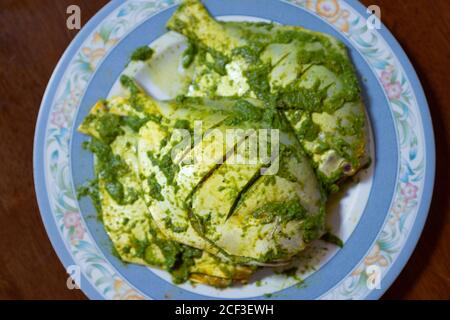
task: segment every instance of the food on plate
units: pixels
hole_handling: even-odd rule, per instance
[[[343,44],[330,36],[298,27],[256,22],[222,22],[214,19],[199,0],[188,0],[183,2],[167,23],[168,28],[184,36],[186,48],[177,58],[185,85],[177,87],[177,98],[161,101],[152,96],[133,77],[123,74],[120,79],[122,94],[97,102],[80,126],[78,131],[91,137],[83,146],[94,154],[95,179],[79,189],[81,195],[91,196],[119,258],[126,262],[158,267],[170,272],[176,284],[189,280],[218,287],[227,287],[236,282],[246,283],[257,268],[286,265],[312,242],[325,234],[325,205],[329,194],[337,189],[346,178],[358,172],[368,161],[367,150],[366,118],[355,71]],[[152,49],[139,48],[132,57],[132,62],[153,63],[157,59]]]

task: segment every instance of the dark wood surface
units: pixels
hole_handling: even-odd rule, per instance
[[[42,96],[50,76],[61,55],[77,32],[66,29],[66,8],[71,4],[77,4],[81,7],[83,24],[108,1],[102,0],[0,0],[0,299],[85,299],[84,294],[77,290],[68,290],[66,286],[66,274],[51,245],[41,221],[33,187],[32,156],[34,128]],[[418,246],[402,273],[385,295],[385,299],[450,299],[450,259],[449,156],[450,124],[450,0],[364,0],[365,5],[376,4],[381,7],[382,19],[406,51],[417,71],[424,87],[432,114],[437,144],[437,172],[435,189],[429,217]]]

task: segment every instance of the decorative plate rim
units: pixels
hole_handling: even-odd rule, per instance
[[[118,0],[113,0],[101,9],[80,31],[66,50],[57,65],[51,77],[43,98],[36,124],[34,143],[33,162],[35,189],[42,218],[49,238],[64,267],[75,263],[63,239],[60,238],[51,209],[44,167],[45,148],[45,139],[47,130],[48,114],[52,107],[58,88],[67,68],[76,54],[81,49],[81,45],[90,36],[98,25],[115,10],[124,3]],[[426,163],[426,169],[424,173],[423,189],[415,218],[403,245],[382,279],[382,290],[373,290],[362,297],[369,299],[377,299],[386,291],[402,270],[412,253],[419,239],[427,217],[432,197],[435,173],[435,145],[431,118],[425,95],[416,73],[412,65],[404,51],[386,27],[382,25],[381,30],[377,31],[392,51],[399,64],[402,68],[411,87],[421,119],[422,125],[418,130],[423,130],[424,155]],[[83,290],[85,294],[94,299],[100,299],[104,297],[91,284],[82,272]],[[365,7],[355,0],[347,0],[348,5],[363,16],[366,11]],[[313,2],[313,0],[279,0],[297,6],[301,3]],[[124,284],[125,292],[119,298],[134,298],[133,294],[127,293],[127,284]],[[319,298],[343,298],[340,296],[328,296],[326,292]],[[330,291],[339,285],[345,279],[341,279]],[[163,3],[159,0],[153,0],[148,2]],[[344,2],[339,0],[339,5]]]
[[[389,271],[382,279],[386,284],[383,290],[373,290],[365,297],[370,300],[379,299],[387,291],[406,265],[418,243],[428,216],[433,193],[436,170],[436,154],[434,132],[431,115],[425,93],[418,76],[408,56],[394,36],[386,26],[381,21],[381,29],[378,31],[395,54],[406,74],[413,88],[420,112],[424,134],[426,139],[424,139],[426,151],[425,153],[427,166],[426,169],[426,179],[423,185],[423,193],[414,224],[400,254],[394,262]],[[347,0],[347,2],[359,12],[367,12],[367,8],[357,0]]]

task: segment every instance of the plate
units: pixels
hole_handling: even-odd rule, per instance
[[[156,51],[155,58],[162,57],[174,47],[182,45],[182,40],[165,30],[165,23],[175,10],[179,0],[131,0],[126,2],[112,1],[87,23],[66,51],[56,68],[45,93],[37,122],[34,145],[34,167],[35,187],[42,217],[49,237],[61,261],[86,295],[93,299],[206,299],[210,298],[283,299],[377,299],[383,294],[398,275],[414,249],[426,219],[432,194],[435,165],[434,139],[429,112],[424,94],[413,68],[403,51],[384,25],[374,26],[372,13],[356,1],[320,0],[244,0],[204,0],[205,4],[213,15],[223,20],[261,20],[290,25],[298,25],[335,36],[345,43],[360,76],[370,129],[371,166],[357,176],[358,183],[349,184],[329,202],[329,226],[346,243],[342,249],[316,241],[302,257],[299,277],[291,278],[265,270],[258,272],[248,285],[219,290],[201,285],[173,285],[167,272],[141,266],[124,264],[112,254],[112,246],[89,200],[76,198],[76,188],[93,176],[93,158],[80,147],[86,138],[75,130],[95,102],[116,92],[118,79],[124,70],[130,55],[137,47],[150,44]],[[128,68],[124,71],[138,77],[145,75],[141,67]]]

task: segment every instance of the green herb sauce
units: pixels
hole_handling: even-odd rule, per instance
[[[154,50],[147,46],[143,46],[138,48],[132,53],[132,54],[130,58],[131,61],[146,61],[152,58],[153,54],[154,54]]]

